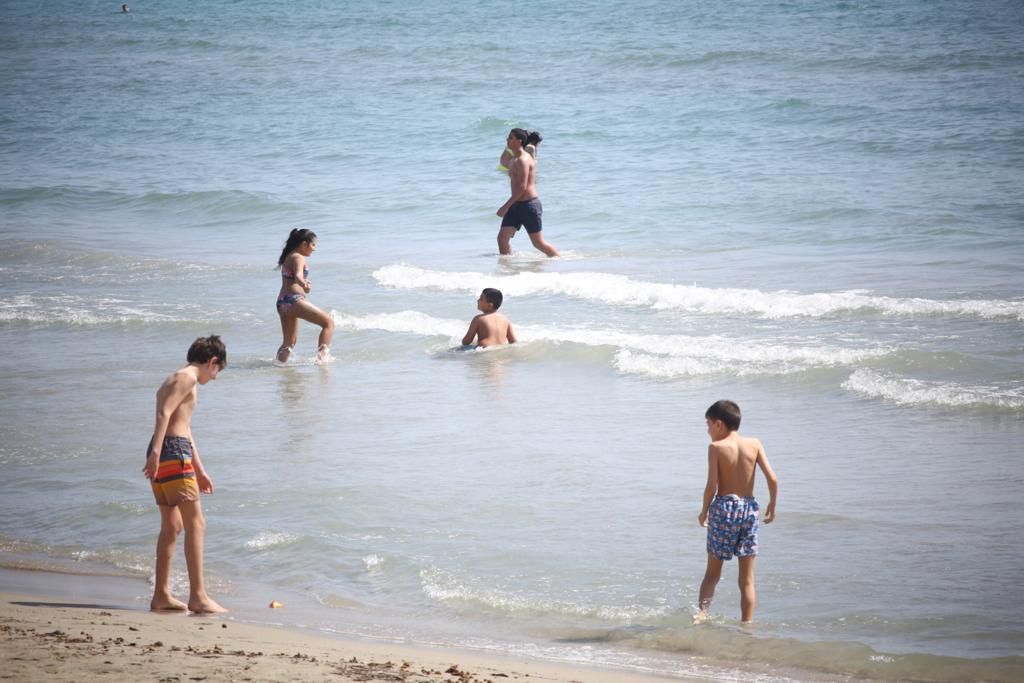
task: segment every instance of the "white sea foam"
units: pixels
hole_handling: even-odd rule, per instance
[[[503,276],[473,272],[453,272],[429,270],[403,264],[381,267],[372,274],[382,286],[407,289],[429,289],[475,293],[487,286],[499,287],[506,295],[521,296],[541,294],[556,294],[615,305],[668,309],[710,314],[749,315],[770,319],[801,317],[823,317],[854,312],[899,316],[961,316],[985,318],[1015,318],[1024,321],[1024,300],[936,300],[920,298],[897,298],[872,295],[863,290],[806,294],[787,291],[766,292],[752,289],[718,288],[640,281],[622,275],[595,272],[553,273],[524,272]]]
[[[467,328],[467,321],[435,318],[426,314],[415,311],[404,311],[396,313],[371,314],[362,316],[341,314],[332,311],[336,326],[342,329],[359,330],[380,330],[392,332],[411,333],[427,336],[461,336]]]
[[[640,334],[608,329],[566,328],[538,325],[517,325],[517,333],[523,343],[540,342],[569,343],[592,347],[609,347],[616,350],[615,365],[622,372],[644,374],[660,377],[677,377],[716,374],[748,375],[755,374],[788,374],[813,368],[851,365],[864,359],[884,355],[890,352],[889,348],[855,349],[814,343],[796,344],[767,341],[737,340],[718,335],[707,336]],[[435,318],[416,310],[361,316],[333,313],[339,329],[380,330],[430,336],[448,336],[454,340],[466,330],[465,321]]]
[[[299,537],[293,534],[278,532],[262,532],[255,537],[245,542],[244,547],[253,550],[265,550],[274,547],[287,545],[297,541]]]
[[[807,370],[809,366],[791,362],[774,362],[770,361],[738,363],[710,357],[667,357],[633,352],[623,349],[616,353],[614,364],[618,371],[629,374],[637,374],[666,379],[715,375],[749,376],[754,375],[778,375],[789,374]]]
[[[635,605],[598,605],[572,602],[477,585],[481,582],[473,578],[461,579],[449,572],[433,567],[420,571],[421,588],[427,598],[440,602],[464,602],[505,613],[553,614],[592,617],[614,621],[622,621],[653,618],[667,614],[668,607],[647,607]]]
[[[363,557],[362,560],[367,569],[372,572],[379,571],[385,562],[384,558],[376,554],[370,554]]]
[[[133,305],[129,302],[110,299],[87,299],[76,296],[43,296],[17,295],[0,303],[0,324],[61,325],[83,326],[140,322],[183,322],[184,318],[143,309]]]
[[[852,372],[848,380],[843,383],[842,387],[871,398],[878,398],[904,405],[930,405],[959,408],[968,407],[983,408],[988,407],[1016,411],[1024,410],[1024,388],[1001,388],[989,386],[974,386],[955,383],[926,381],[863,369]]]

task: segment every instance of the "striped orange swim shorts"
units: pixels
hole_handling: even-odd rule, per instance
[[[175,506],[182,502],[198,500],[200,492],[195,478],[195,471],[193,467],[191,442],[187,437],[175,436],[166,436],[163,442],[156,477],[150,482],[157,505],[162,506]]]

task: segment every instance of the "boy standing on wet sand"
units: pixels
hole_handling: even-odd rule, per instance
[[[771,497],[763,519],[766,524],[774,521],[778,482],[759,439],[740,436],[738,432],[741,420],[740,407],[733,401],[719,400],[706,411],[707,432],[711,438],[708,454],[708,476],[698,523],[707,529],[707,569],[699,593],[699,612],[694,621],[705,620],[722,570],[723,562],[738,556],[742,622],[752,622],[756,601],[754,570],[758,547],[758,505],[753,496],[756,468],[761,467]]]
[[[481,313],[473,318],[467,332],[462,340],[464,346],[472,345],[474,337],[478,339],[477,346],[482,347],[516,343],[516,338],[511,322],[502,314],[496,312],[504,300],[501,291],[493,288],[485,288],[478,299],[477,308]]]
[[[188,365],[169,375],[158,390],[156,398],[156,421],[143,472],[150,482],[161,516],[161,527],[157,542],[155,584],[151,610],[188,610],[198,613],[212,613],[227,611],[206,594],[203,569],[203,558],[205,523],[200,501],[200,493],[213,494],[213,484],[200,459],[190,429],[191,419],[197,400],[197,385],[204,385],[215,378],[227,363],[225,346],[217,335],[196,339],[187,353]],[[171,596],[169,585],[170,571],[177,537],[183,528],[185,532],[185,555],[190,585],[190,595],[187,605]]]

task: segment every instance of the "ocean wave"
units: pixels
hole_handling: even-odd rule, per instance
[[[558,626],[542,629],[545,638],[555,644],[583,648],[604,646],[701,658],[705,661],[729,662],[737,668],[735,680],[815,680],[855,676],[858,680],[981,681],[1019,681],[1024,669],[1023,657],[970,658],[924,654],[900,654],[883,652],[865,644],[848,640],[809,640],[789,636],[784,625],[767,624],[754,633],[730,619],[715,615],[709,623],[693,624],[692,612],[671,606],[591,604],[486,586],[484,580],[429,566],[420,572],[421,590],[428,599],[476,616],[482,613],[511,617],[565,617],[596,620],[612,626]],[[933,621],[902,623],[900,627],[913,632],[934,627]]]
[[[939,407],[958,408],[995,409],[1017,412],[1024,411],[1024,387],[1002,388],[991,386],[973,386],[949,382],[927,381],[864,369],[853,371],[849,379],[842,384],[843,388],[873,399],[882,399],[902,405],[931,405]]]
[[[706,52],[702,55],[688,58],[669,59],[667,63],[669,67],[701,66],[725,62],[730,65],[734,65],[749,62],[760,65],[767,58],[772,57],[771,53],[759,51],[728,50]]]
[[[865,73],[876,72],[915,74],[934,72],[946,73],[953,71],[985,70],[1020,66],[1021,60],[1017,54],[1001,54],[995,51],[983,52],[977,49],[952,52],[943,50],[932,54],[918,55],[907,55],[897,52],[865,55],[855,52],[844,53],[840,56],[823,56],[813,53],[801,58],[805,68],[822,69],[832,72],[850,72],[859,76]]]
[[[811,641],[765,634],[752,635],[749,631],[716,618],[709,624],[693,625],[689,614],[674,615],[649,628],[562,629],[558,639],[565,642],[619,645],[637,649],[692,655],[733,662],[738,666],[752,668],[755,672],[767,666],[777,673],[787,671],[798,680],[806,680],[804,672],[831,677],[856,676],[858,680],[960,681],[964,682],[981,680],[999,682],[1019,681],[1024,673],[1024,658],[1017,656],[982,659],[922,654],[893,654],[882,652],[862,643],[838,641]],[[749,675],[736,678],[744,681]]]
[[[117,285],[121,287],[127,284],[180,278],[183,273],[199,277],[228,270],[255,270],[250,266],[216,264],[188,263],[171,260],[68,247],[40,241],[11,240],[0,242],[0,282],[15,281],[22,283],[66,283],[93,285]]]
[[[37,186],[33,187],[13,188],[0,189],[0,206],[9,207],[24,203],[46,202],[49,206],[88,197],[106,200],[116,197],[116,193],[108,191],[91,191],[65,186]]]
[[[301,539],[298,535],[281,532],[262,532],[257,535],[243,544],[246,549],[260,551],[283,546],[289,545]]]
[[[615,355],[614,366],[622,373],[643,375],[656,378],[669,379],[715,375],[728,375],[742,377],[761,375],[785,375],[806,371],[808,366],[795,363],[777,362],[746,363],[740,364],[721,359],[702,357],[666,357],[634,353],[627,350],[621,350]]]
[[[425,336],[443,336],[452,337],[461,336],[468,328],[468,321],[435,318],[420,312],[408,310],[396,313],[357,315],[342,314],[332,310],[332,313],[336,326],[342,329],[357,330],[378,330],[402,333],[409,333]]]
[[[791,97],[771,102],[763,107],[767,109],[776,109],[787,110],[812,108],[816,106],[812,101],[800,98]]]
[[[152,323],[208,322],[208,320],[198,321],[191,317],[178,314],[162,313],[128,301],[112,299],[102,299],[73,296],[39,296],[19,295],[0,302],[0,325],[15,325],[44,326],[59,325],[80,326]],[[175,305],[179,309],[184,305]]]
[[[293,210],[298,211],[300,207],[274,199],[270,194],[263,192],[250,192],[235,190],[208,190],[168,193],[153,192],[135,196],[125,196],[122,201],[136,206],[160,208],[175,211],[202,210],[212,215],[232,215],[236,214],[263,215],[269,212]]]
[[[435,567],[420,570],[421,591],[431,601],[453,604],[460,603],[474,609],[483,609],[503,614],[560,615],[595,618],[614,621],[626,621],[657,618],[667,613],[668,607],[651,607],[636,605],[595,605],[522,594],[518,592],[479,586],[476,578],[461,579],[453,574]]]
[[[477,131],[487,133],[507,133],[508,130],[516,125],[515,123],[499,117],[491,116],[487,116],[479,119],[475,125]]]
[[[375,270],[373,276],[381,286],[405,289],[428,289],[476,293],[488,286],[499,287],[506,295],[517,296],[555,294],[620,306],[648,307],[657,310],[676,310],[715,315],[749,315],[769,319],[804,317],[816,318],[855,313],[879,314],[889,316],[965,316],[983,318],[1014,318],[1024,321],[1024,300],[936,300],[920,298],[899,298],[871,295],[862,290],[805,294],[788,291],[765,292],[751,289],[717,288],[639,281],[623,275],[595,272],[561,273],[539,273],[525,272],[504,276],[474,272],[452,272],[429,270],[403,264],[394,264]]]
[[[292,216],[303,214],[305,207],[279,200],[267,192],[251,192],[239,190],[199,190],[193,191],[126,193],[82,187],[60,185],[2,189],[0,193],[0,206],[14,208],[24,205],[44,204],[51,208],[58,207],[74,211],[91,207],[99,211],[109,211],[112,207],[124,210],[157,212],[164,214],[171,212],[201,212],[213,217],[264,216],[279,213]]]
[[[125,549],[110,548],[98,550],[84,548],[80,546],[47,544],[8,538],[0,539],[0,552],[4,558],[0,562],[0,567],[96,576],[145,577],[152,572],[152,561],[146,557]]]
[[[374,573],[380,572],[386,560],[382,557],[376,554],[370,554],[363,557],[362,560],[365,566],[369,572]]]
[[[860,361],[885,355],[891,352],[889,348],[854,349],[809,342],[797,344],[745,339],[738,340],[718,335],[704,336],[643,334],[607,329],[570,329],[539,325],[516,325],[516,331],[522,343],[574,344],[587,347],[608,347],[615,351],[614,366],[622,372],[668,378],[725,374],[736,376],[797,373],[810,369],[853,365]],[[444,336],[456,341],[467,329],[466,321],[436,318],[417,311],[404,311],[395,313],[356,315],[333,313],[336,325],[341,329],[362,330],[379,330],[428,336]]]
[[[656,50],[647,45],[623,47],[608,56],[608,62],[611,66],[619,68],[661,69],[678,69],[716,65],[724,65],[733,66],[745,63],[762,64],[766,58],[770,57],[769,53],[754,51],[730,50],[712,51],[681,56],[675,51]]]

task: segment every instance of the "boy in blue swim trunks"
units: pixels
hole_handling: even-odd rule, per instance
[[[707,431],[712,441],[708,453],[708,476],[698,523],[707,529],[707,566],[699,594],[699,613],[694,621],[706,619],[724,563],[736,556],[739,561],[739,586],[741,594],[742,622],[752,622],[756,601],[754,572],[758,546],[758,504],[753,496],[756,468],[760,467],[767,483],[770,499],[764,517],[765,524],[774,522],[778,482],[759,439],[740,436],[738,432],[741,420],[740,407],[733,401],[719,400],[706,410]]]

